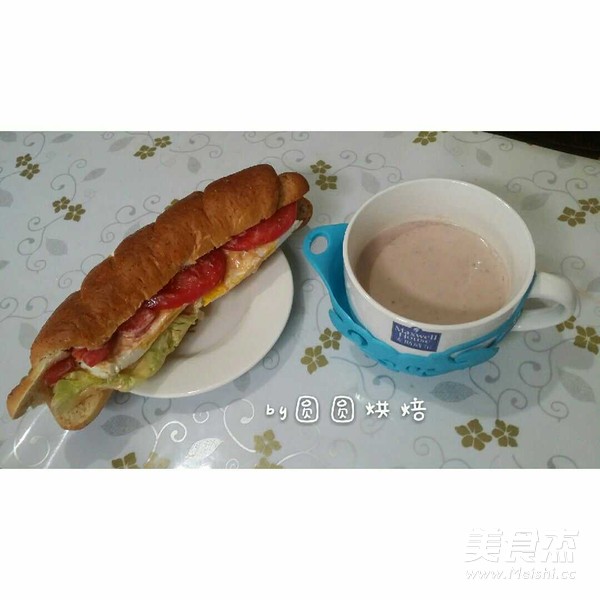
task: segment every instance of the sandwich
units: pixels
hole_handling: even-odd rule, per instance
[[[312,215],[312,205],[303,195],[310,189],[304,176],[291,172],[278,175],[270,165],[256,165],[213,182],[202,192],[195,192],[173,204],[153,222],[125,238],[110,256],[93,268],[84,279],[79,290],[69,295],[50,316],[32,344],[30,354],[31,370],[10,393],[7,399],[8,412],[13,419],[20,418],[28,408],[46,403],[60,427],[67,430],[84,428],[97,416],[115,390],[125,392],[156,373],[202,315],[202,308],[224,295],[256,271],[294,231],[306,224]]]

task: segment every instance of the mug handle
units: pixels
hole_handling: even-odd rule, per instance
[[[578,299],[577,291],[571,282],[567,278],[542,272],[537,274],[528,298],[553,302],[557,305],[541,308],[529,309],[525,308],[512,329],[518,331],[527,331],[549,327],[565,321],[574,314]]]

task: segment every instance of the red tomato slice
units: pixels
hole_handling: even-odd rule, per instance
[[[297,211],[297,203],[292,203],[280,209],[272,216],[235,237],[223,246],[224,249],[237,251],[250,250],[259,246],[275,240],[285,233],[292,225],[296,219]]]
[[[137,337],[143,334],[148,329],[155,319],[157,315],[157,312],[151,309],[142,306],[135,314],[126,321],[118,328],[118,332],[128,337]]]
[[[184,269],[175,275],[171,281],[157,294],[144,303],[143,307],[154,309],[176,308],[195,301],[214,288],[223,281],[225,275],[227,260],[224,252],[219,248],[200,258],[194,265]]]
[[[47,369],[43,377],[46,384],[50,386],[54,385],[56,382],[70,372],[74,370],[78,367],[77,363],[73,357],[70,356],[56,363]]]
[[[94,366],[106,359],[109,355],[114,344],[113,337],[100,348],[90,350],[85,348],[74,348],[71,353],[75,360],[83,362],[90,366]]]

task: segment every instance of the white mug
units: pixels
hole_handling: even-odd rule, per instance
[[[348,300],[357,318],[373,335],[400,352],[424,355],[444,351],[457,345],[472,341],[496,329],[511,316],[528,289],[535,273],[535,249],[531,234],[518,213],[499,197],[487,190],[472,184],[455,180],[431,178],[403,182],[380,192],[367,201],[354,215],[346,230],[343,245],[344,277]],[[508,300],[499,310],[481,319],[465,323],[443,325],[418,322],[393,313],[371,297],[358,281],[355,270],[361,252],[376,235],[389,227],[419,220],[438,220],[463,227],[477,234],[493,246],[506,264],[511,277],[511,287]],[[518,331],[545,328],[567,320],[574,312],[577,302],[577,291],[565,277],[538,272],[528,297],[539,299],[551,305],[540,308],[525,308],[513,328]]]

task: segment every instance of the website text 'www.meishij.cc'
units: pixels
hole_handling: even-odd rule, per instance
[[[468,567],[465,571],[466,578],[472,580],[576,580],[575,560],[576,544],[579,532],[566,530],[541,531],[536,529],[511,530],[512,531],[473,529],[468,536],[465,562]]]
[[[542,568],[530,567],[532,568],[515,567],[508,569],[467,569],[465,574],[467,579],[474,580],[574,580],[576,577],[576,571],[572,569],[558,569],[555,567],[550,568],[546,567]]]

